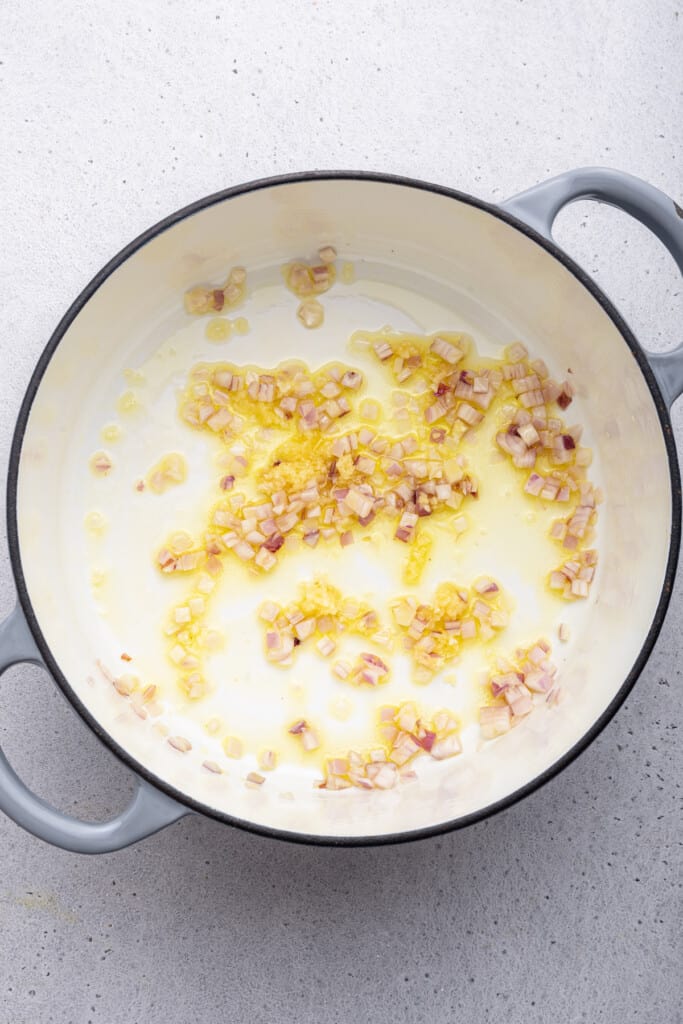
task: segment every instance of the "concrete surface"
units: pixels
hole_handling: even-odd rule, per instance
[[[299,848],[259,839],[204,820],[189,819],[125,853],[90,860],[52,850],[0,819],[0,1024],[186,1024],[332,1024],[352,1021],[673,1024],[681,1019],[681,669],[682,590],[679,584],[657,649],[628,703],[589,751],[564,774],[522,805],[468,831],[405,847],[352,851]],[[104,261],[150,222],[203,194],[260,175],[312,167],[374,168],[426,177],[496,200],[571,166],[604,162],[640,175],[681,199],[683,18],[677,0],[471,3],[360,0],[223,3],[119,0],[118,4],[5,0],[0,7],[0,463],[4,475],[11,429],[33,364],[62,311]],[[0,739],[17,768],[42,795],[78,815],[107,816],[122,805],[130,786],[125,770],[97,744],[38,670],[18,667],[0,685]],[[583,204],[562,215],[557,236],[609,290],[642,338],[656,350],[682,340],[682,286],[669,259],[647,233],[619,214]],[[0,613],[10,610],[14,597],[4,540],[0,546]]]

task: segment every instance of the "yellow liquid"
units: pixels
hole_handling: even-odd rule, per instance
[[[241,738],[246,755],[238,770],[257,769],[256,756],[263,748],[276,750],[280,764],[304,765],[321,775],[324,757],[378,748],[377,718],[381,706],[413,700],[429,715],[443,707],[453,711],[465,730],[476,722],[478,707],[489,698],[484,685],[496,658],[544,637],[553,642],[557,623],[564,618],[564,603],[545,589],[546,574],[562,560],[561,548],[547,536],[552,521],[570,509],[523,494],[526,472],[515,469],[496,448],[495,435],[502,417],[501,400],[495,400],[482,423],[459,446],[479,484],[479,499],[465,501],[458,512],[439,511],[421,523],[414,542],[408,545],[395,541],[396,519],[377,517],[367,528],[354,527],[355,544],[343,549],[336,538],[311,549],[299,541],[266,576],[229,554],[222,558],[224,568],[196,629],[220,634],[225,639],[222,649],[200,648],[206,696],[190,700],[178,685],[179,671],[166,656],[173,643],[161,633],[174,609],[196,595],[197,573],[160,576],[153,601],[145,611],[145,630],[156,632],[159,657],[145,662],[145,635],[138,633],[142,683],[156,683],[172,736],[191,723],[212,747],[206,754],[231,771],[220,744],[227,735]],[[271,491],[278,475],[289,490],[304,485],[332,437],[366,423],[381,435],[430,434],[409,406],[419,390],[412,381],[397,384],[367,346],[388,333],[356,335],[343,363],[362,370],[366,382],[349,400],[353,410],[329,435],[294,435],[265,402],[258,410],[239,396],[231,407],[249,423],[232,443],[209,431],[175,424],[174,448],[186,436],[190,472],[186,487],[163,498],[174,501],[173,514],[160,517],[155,539],[141,556],[147,563],[173,533],[186,529],[192,543],[201,543],[215,508],[239,494],[254,499],[265,482]],[[331,659],[322,658],[310,642],[298,649],[291,665],[283,667],[267,663],[258,608],[267,599],[286,605],[296,599],[299,583],[320,576],[348,595],[376,607],[383,627],[392,624],[388,605],[399,596],[411,594],[428,604],[440,583],[451,580],[466,586],[483,574],[499,580],[511,604],[510,625],[488,642],[471,644],[429,684],[415,684],[411,664],[396,636],[388,650],[346,634]],[[355,687],[334,678],[330,666],[339,657],[350,661],[362,650],[373,650],[392,664],[389,681],[374,688]],[[318,751],[307,753],[287,728],[303,717],[313,727],[321,743]],[[167,349],[174,371],[174,390],[187,375],[179,341]],[[100,593],[114,610],[117,586],[125,596],[127,582],[115,583],[113,569]],[[234,488],[227,495],[219,490],[219,479],[235,470]],[[469,368],[495,365],[471,352],[462,362]],[[239,472],[234,465],[234,447],[245,451],[249,467]],[[456,514],[467,521],[464,533],[454,534],[451,521]],[[202,454],[210,470],[197,487]],[[154,358],[143,369],[153,388]],[[409,346],[425,340],[408,333],[401,339]],[[238,364],[238,371],[276,372]],[[180,397],[180,409],[192,396],[188,387]],[[272,467],[274,451],[284,456],[279,467]],[[219,722],[215,732],[205,728],[213,718]],[[158,501],[146,492],[135,501]],[[122,643],[137,658],[134,643]],[[415,559],[423,541],[427,550]]]
[[[379,516],[367,528],[354,528],[354,547],[340,550],[338,540],[321,541],[313,554],[300,540],[267,577],[228,554],[214,592],[207,600],[205,622],[188,624],[184,637],[202,664],[198,667],[208,690],[198,702],[175,694],[185,716],[221,721],[220,735],[238,735],[251,753],[267,747],[289,761],[320,765],[326,756],[381,746],[377,731],[377,711],[382,705],[416,701],[429,713],[448,706],[465,723],[474,722],[479,706],[491,698],[485,683],[498,657],[512,656],[516,647],[533,645],[539,638],[554,639],[537,626],[554,620],[562,604],[546,590],[545,579],[561,558],[561,549],[548,535],[553,520],[567,513],[568,507],[530,497],[522,490],[529,471],[516,469],[496,446],[495,435],[502,425],[504,399],[495,398],[478,428],[468,431],[453,454],[463,454],[479,486],[479,498],[466,501],[458,513],[446,508],[421,521],[415,539],[407,546],[395,540],[396,520]],[[334,582],[346,596],[374,603],[384,627],[392,625],[389,600],[409,594],[428,604],[440,582],[452,581],[465,586],[483,574],[500,581],[511,616],[509,626],[487,641],[475,641],[447,666],[439,683],[416,685],[409,663],[392,674],[389,681],[370,692],[333,679],[330,666],[339,657],[350,658],[361,649],[376,650],[380,656],[405,662],[400,636],[393,636],[388,650],[346,635],[331,659],[322,659],[308,642],[285,668],[265,663],[262,625],[254,613],[266,598],[287,605],[296,599],[296,582],[318,577]],[[264,492],[300,490],[326,464],[331,437],[359,427],[369,398],[383,411],[373,427],[381,436],[415,434],[422,448],[429,445],[430,428],[413,403],[424,390],[424,378],[444,364],[427,354],[422,370],[400,387],[385,376],[348,397],[353,410],[330,435],[303,434],[277,417],[274,404],[254,404],[243,389],[234,393],[230,407],[246,424],[238,437],[225,442],[227,450],[238,448],[250,460],[227,503],[239,510],[238,493],[248,501],[265,501]],[[406,356],[426,343],[420,335],[358,332],[351,341],[352,349],[372,346],[386,338]],[[310,723],[321,741],[320,750],[305,754],[298,739],[288,734],[285,727],[302,717]],[[381,590],[358,591],[358,565],[366,560],[381,568]],[[225,651],[207,654],[196,639],[209,626],[225,636]],[[254,720],[254,700],[278,704],[278,724]],[[273,679],[259,696],[252,685],[255,664]],[[462,363],[471,369],[492,368],[499,364],[470,353]],[[241,604],[253,612],[236,623],[231,595],[238,590]],[[199,394],[191,382],[181,400],[181,409],[202,395],[201,372]],[[456,535],[451,527],[455,516],[464,517],[468,528]],[[243,375],[246,368],[224,363],[211,366]],[[220,460],[222,471],[231,466],[229,450]],[[281,368],[267,370],[253,366],[252,372],[277,374]],[[439,334],[457,345],[462,335]],[[316,382],[325,375],[325,367],[311,375]],[[306,370],[303,364],[289,363],[287,368]],[[217,506],[210,504],[209,523]]]

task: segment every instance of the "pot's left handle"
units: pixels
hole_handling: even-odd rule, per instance
[[[16,773],[0,749],[0,809],[19,825],[39,838],[69,851],[89,854],[110,852],[121,849],[158,831],[188,813],[187,809],[136,776],[136,790],[130,803],[122,813],[107,822],[89,822],[68,816],[50,805],[30,790]],[[42,659],[19,605],[0,626],[0,674],[15,663],[28,662],[43,665]]]

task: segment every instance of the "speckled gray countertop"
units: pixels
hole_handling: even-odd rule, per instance
[[[626,706],[579,761],[529,800],[483,824],[446,837],[391,849],[329,850],[284,845],[192,817],[119,855],[85,859],[49,848],[0,818],[0,1024],[214,1024],[346,1024],[350,1022],[673,1024],[681,1018],[681,669],[683,605],[680,581],[656,650]],[[569,166],[602,163],[629,170],[681,199],[683,17],[675,0],[488,2],[325,0],[116,3],[5,0],[0,7],[0,469],[4,477],[11,431],[32,366],[63,310],[95,271],[124,243],[162,215],[208,192],[261,175],[307,168],[368,168],[421,176],[496,201]],[[131,786],[126,772],[90,735],[42,672],[22,666],[0,682],[0,740],[17,768],[40,793],[78,816],[105,816],[122,807]],[[557,237],[607,289],[643,341],[657,350],[682,340],[683,290],[672,263],[646,231],[615,212],[580,203],[560,216]],[[0,545],[0,614],[10,610],[14,596],[5,538]]]

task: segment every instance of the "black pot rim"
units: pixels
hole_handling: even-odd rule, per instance
[[[294,173],[255,180],[214,193],[184,207],[152,226],[123,248],[90,281],[63,316],[42,352],[29,382],[16,423],[10,454],[7,485],[7,524],[10,558],[20,604],[47,669],[70,703],[100,740],[134,773],[192,811],[265,837],[318,846],[375,846],[401,843],[440,835],[479,822],[509,808],[550,781],[576,759],[602,731],[626,699],[647,662],[664,621],[674,581],[681,540],[681,481],[670,415],[647,358],[624,319],[585,271],[555,244],[500,207],[454,189],[408,177],[372,172],[335,170]],[[137,762],[98,722],[77,695],[61,671],[43,635],[27,590],[20,554],[17,515],[17,493],[20,453],[31,407],[45,371],[61,339],[84,306],[109,276],[140,248],[181,221],[213,205],[258,190],[302,182],[325,180],[353,180],[403,186],[431,192],[469,205],[507,223],[531,239],[564,266],[593,296],[613,323],[637,361],[657,409],[668,458],[672,496],[672,528],[664,582],[656,611],[639,653],[627,677],[608,706],[574,746],[538,776],[505,797],[481,809],[450,821],[409,831],[375,836],[322,836],[268,827],[221,812],[187,796]]]

